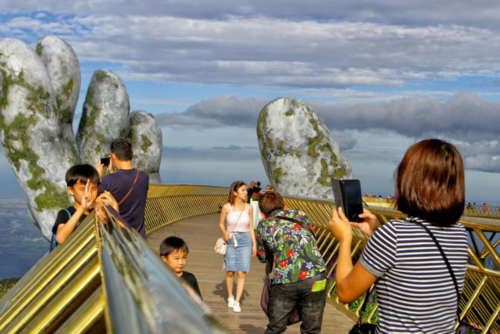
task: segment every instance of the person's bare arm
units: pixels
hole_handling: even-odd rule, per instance
[[[109,191],[105,190],[101,195],[100,194],[96,200],[96,202],[100,203],[113,207],[116,212],[119,213],[119,206],[116,200],[113,196]]]
[[[91,204],[91,199],[92,197],[90,191],[91,186],[90,184],[90,180],[88,180],[85,189],[85,193],[82,198],[82,202],[76,211],[71,217],[65,224],[59,224],[57,229],[56,236],[56,240],[59,245],[65,242],[65,241],[74,230],[76,227],[81,217],[89,208]]]
[[[345,216],[340,207],[339,212],[334,208],[332,213],[332,217],[329,224],[330,230],[334,236],[340,243],[337,268],[336,269],[336,276],[337,292],[340,300],[344,303],[348,303],[357,299],[373,285],[378,278],[366,270],[359,261],[353,267],[351,255],[352,231],[351,224]]]
[[[226,217],[228,213],[229,209],[228,209],[227,205],[224,205],[221,210],[221,213],[219,221],[219,227],[222,232],[223,236],[223,238],[225,241],[229,241],[230,239],[230,234],[226,231],[225,224]]]

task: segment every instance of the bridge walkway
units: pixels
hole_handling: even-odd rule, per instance
[[[257,258],[251,258],[251,270],[248,274],[244,294],[242,300],[242,313],[238,314],[227,308],[226,300],[225,273],[222,269],[222,256],[213,252],[213,247],[217,238],[221,235],[218,225],[219,214],[209,214],[185,219],[157,230],[148,235],[148,243],[157,253],[161,242],[166,237],[174,235],[184,239],[187,243],[190,251],[186,270],[193,273],[197,277],[202,295],[205,301],[219,319],[229,328],[232,333],[263,333],[267,324],[267,319],[260,306],[260,297],[262,289],[262,278],[264,274],[264,265],[259,262]],[[348,333],[354,322],[344,314],[333,306],[327,303],[325,310],[322,333],[341,334]],[[300,333],[300,324],[294,324],[287,329],[286,333]]]

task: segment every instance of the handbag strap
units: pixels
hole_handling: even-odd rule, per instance
[[[460,296],[460,295],[457,281],[452,268],[442,248],[437,240],[431,231],[423,224],[417,221],[413,221],[411,222],[415,223],[420,226],[423,227],[430,236],[436,245],[442,256],[448,269],[454,283],[455,288],[457,296],[457,306]]]
[[[359,312],[358,324],[361,325],[362,323],[362,316],[366,308],[368,299],[369,299],[369,295],[370,289],[368,289],[365,293],[365,298],[364,298],[362,306]]]
[[[119,205],[129,196],[133,189],[138,179],[139,174],[139,170],[137,170],[137,173],[133,184],[131,188],[127,194],[125,196],[118,204]]]
[[[240,214],[236,224],[235,225],[231,231],[231,232],[228,233],[232,233],[235,229],[238,224],[244,210],[245,212],[246,208],[246,205],[244,202],[244,206],[243,209]]]
[[[429,235],[432,239],[436,245],[442,256],[448,269],[453,281],[455,287],[457,298],[457,307],[456,314],[458,319],[460,319],[459,310],[460,293],[459,292],[458,283],[455,276],[450,264],[444,252],[439,243],[431,231],[423,224],[417,221],[412,220],[412,222],[424,228],[424,229]]]

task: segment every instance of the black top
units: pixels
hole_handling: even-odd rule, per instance
[[[52,231],[55,235],[57,233],[58,225],[62,224],[66,224],[73,214],[75,214],[76,210],[73,205],[72,206],[65,209],[59,211],[54,225]],[[77,227],[87,216],[88,215],[82,214],[82,215],[77,223]],[[68,210],[71,214],[71,216],[69,216],[67,211],[65,210]]]
[[[184,271],[183,272],[181,278],[185,280],[196,292],[203,301],[196,277],[191,273]]]

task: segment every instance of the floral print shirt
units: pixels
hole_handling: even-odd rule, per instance
[[[266,259],[266,251],[272,251],[274,260],[274,275],[273,284],[284,284],[297,282],[309,278],[313,277],[326,270],[323,258],[317,246],[312,232],[313,230],[312,225],[307,215],[301,209],[294,209],[290,210],[283,210],[264,221],[260,222],[257,228],[257,236],[258,248],[257,255],[261,263],[265,263]],[[275,218],[279,216],[293,218],[302,222],[302,226],[296,223],[287,220]]]

